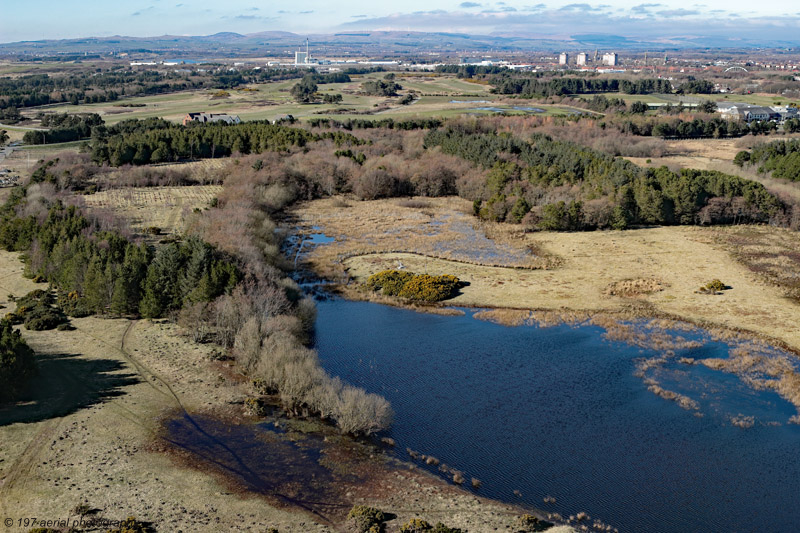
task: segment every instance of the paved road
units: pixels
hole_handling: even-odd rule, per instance
[[[49,131],[49,129],[45,128],[25,127],[13,125],[7,125],[0,123],[0,129],[5,128],[9,128],[18,130],[35,131]]]

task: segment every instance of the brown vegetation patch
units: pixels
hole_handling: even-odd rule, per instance
[[[649,391],[664,399],[675,402],[682,408],[686,410],[692,410],[696,411],[699,410],[699,404],[694,400],[684,395],[662,388],[658,383],[653,380],[646,380],[649,381],[648,388]]]
[[[771,390],[794,405],[800,413],[800,373],[794,356],[785,352],[780,352],[775,350],[763,343],[755,341],[741,343],[730,351],[728,358],[711,358],[700,360],[700,363],[712,369],[733,374],[739,377],[743,382],[757,390]],[[800,423],[800,414],[791,418],[789,422]]]
[[[618,281],[610,284],[603,292],[606,296],[616,296],[629,298],[638,296],[651,294],[656,292],[663,291],[666,287],[663,281],[655,278],[640,278],[638,279],[631,279]]]
[[[128,221],[136,231],[143,233],[150,227],[160,228],[162,233],[182,233],[193,210],[207,208],[212,200],[221,192],[222,187],[217,185],[197,185],[193,186],[131,188],[113,189],[81,197],[90,211],[112,210],[115,216],[120,217]]]
[[[740,227],[717,228],[711,231],[713,239],[723,245],[739,263],[745,266],[763,281],[780,289],[786,297],[800,302],[800,240],[799,232],[773,227],[746,226]]]
[[[478,265],[529,268],[546,268],[552,265],[553,258],[529,245],[498,237],[491,232],[504,233],[496,228],[499,224],[482,223],[472,216],[470,202],[459,198],[417,198],[405,200],[344,201],[339,197],[305,203],[294,210],[292,223],[304,227],[319,226],[326,235],[336,238],[336,242],[317,247],[306,256],[315,271],[332,279],[340,279],[344,273],[342,265],[348,258],[379,253],[404,252]],[[386,268],[399,268],[403,265],[393,265]]]

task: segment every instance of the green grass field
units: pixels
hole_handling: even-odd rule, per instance
[[[396,117],[406,117],[454,116],[464,113],[460,108],[472,106],[468,104],[450,104],[451,99],[469,98],[495,101],[497,97],[490,94],[488,86],[469,82],[453,77],[422,75],[398,76],[397,81],[403,88],[401,95],[413,90],[419,94],[441,96],[423,96],[412,106],[402,106],[397,103],[399,99],[359,94],[361,85],[365,80],[382,78],[385,73],[374,73],[362,76],[354,75],[349,83],[319,85],[319,94],[341,94],[343,98],[342,104],[299,104],[294,101],[289,91],[298,80],[292,80],[247,86],[247,90],[230,89],[228,98],[213,98],[214,90],[197,90],[170,94],[135,97],[115,102],[76,105],[62,104],[47,107],[47,111],[63,113],[99,113],[110,126],[124,119],[159,117],[179,122],[188,112],[204,112],[238,114],[242,120],[272,120],[285,115],[292,115],[301,120],[319,116],[331,116],[345,119],[349,118],[371,116],[366,114],[378,108],[389,108],[378,114]],[[352,109],[353,113],[344,114],[336,113],[337,109]],[[123,107],[132,104],[138,107]]]
[[[399,105],[399,99],[364,95],[359,90],[365,80],[383,78],[386,73],[372,73],[365,75],[351,75],[352,82],[319,85],[318,94],[342,94],[342,104],[299,104],[291,98],[290,89],[298,80],[291,80],[253,85],[227,91],[230,96],[223,98],[213,98],[215,90],[196,90],[170,94],[135,97],[116,102],[81,105],[62,104],[48,107],[46,111],[75,113],[90,112],[99,113],[107,123],[112,125],[124,119],[159,117],[178,122],[189,112],[204,112],[237,114],[243,120],[273,120],[289,114],[303,121],[316,117],[328,117],[343,120],[350,118],[392,118],[396,119],[441,117],[446,118],[468,114],[487,115],[495,111],[475,109],[479,107],[496,107],[509,114],[532,114],[522,110],[514,110],[513,106],[542,108],[544,112],[536,115],[560,115],[588,111],[562,106],[541,104],[536,100],[513,98],[492,94],[490,86],[471,82],[451,76],[426,73],[396,73],[396,82],[403,87],[401,95],[411,91],[421,96],[411,105]],[[619,97],[627,102],[664,103],[697,103],[708,98],[765,105],[774,105],[787,102],[779,97],[767,95],[628,95],[620,93],[600,93],[609,98]],[[134,104],[142,107],[123,107],[123,104]],[[580,95],[588,99],[592,95]]]

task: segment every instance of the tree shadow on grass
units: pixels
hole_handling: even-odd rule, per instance
[[[120,361],[109,359],[87,359],[75,354],[54,353],[56,354],[36,354],[38,374],[33,377],[26,391],[17,401],[0,406],[0,427],[19,422],[34,422],[67,415],[80,409],[89,407],[114,397],[124,394],[123,388],[140,382],[136,374],[119,372],[128,368]]]

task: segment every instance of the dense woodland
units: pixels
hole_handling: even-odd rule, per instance
[[[41,119],[41,126],[50,130],[44,131],[27,131],[23,137],[23,141],[27,144],[47,144],[74,141],[90,137],[93,128],[105,124],[99,114],[78,114],[56,113],[43,115]]]
[[[483,218],[500,221],[524,222],[528,225],[549,230],[579,230],[609,227],[621,229],[633,224],[716,224],[742,221],[765,222],[784,211],[780,201],[758,183],[713,171],[683,170],[676,174],[665,167],[644,170],[628,162],[573,144],[537,134],[528,141],[506,134],[481,131],[477,124],[472,127],[452,127],[429,132],[424,139],[426,147],[439,147],[443,152],[461,157],[487,170],[485,184],[473,198],[476,214]],[[552,202],[553,191],[561,191],[562,199]]]
[[[636,80],[603,78],[584,78],[566,77],[554,78],[542,80],[519,75],[503,74],[490,79],[496,93],[520,95],[525,98],[541,98],[550,96],[615,92],[630,94],[672,93],[673,89],[671,81],[664,79],[640,79]]]
[[[800,140],[781,140],[757,146],[750,151],[740,151],[733,161],[740,166],[748,165],[756,167],[759,172],[771,172],[773,177],[795,181],[800,181]]]
[[[396,120],[391,118],[377,119],[348,119],[341,121],[328,118],[311,118],[306,122],[313,128],[328,128],[349,130],[360,129],[374,129],[379,128],[403,130],[430,129],[441,127],[443,123],[442,120],[435,118],[423,118],[401,119]]]
[[[502,94],[516,94],[528,98],[538,98],[561,95],[618,92],[628,94],[669,94],[673,93],[684,94],[712,94],[714,90],[714,83],[703,79],[699,80],[689,76],[675,87],[670,80],[659,78],[643,78],[639,79],[600,77],[594,72],[574,72],[569,75],[562,75],[551,72],[532,71],[534,72],[514,71],[502,67],[469,65],[445,65],[436,68],[437,72],[455,74],[461,78],[479,78],[488,80],[496,92]]]
[[[226,157],[234,153],[244,154],[286,150],[292,146],[301,146],[324,139],[332,139],[335,143],[357,145],[363,142],[352,135],[342,132],[327,132],[315,134],[303,129],[274,124],[267,121],[257,121],[231,125],[220,123],[179,125],[160,119],[148,119],[144,120],[130,119],[108,128],[97,128],[93,130],[91,145],[92,158],[96,163],[117,166],[129,164],[138,165],[175,161],[182,159]]]

